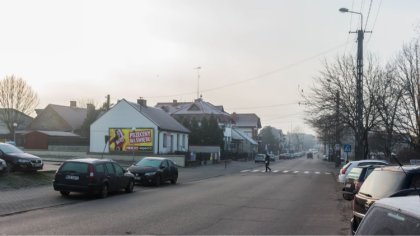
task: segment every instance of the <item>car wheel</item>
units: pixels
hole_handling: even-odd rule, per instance
[[[134,188],[134,180],[130,180],[126,188],[125,187],[125,192],[128,193],[132,193]]]
[[[60,191],[60,194],[63,196],[69,196],[70,192],[68,191]]]
[[[108,186],[107,184],[103,184],[103,185],[100,191],[99,196],[101,198],[106,198],[108,195]]]
[[[160,186],[161,182],[161,177],[158,175],[157,175],[154,181],[154,185],[157,187]]]

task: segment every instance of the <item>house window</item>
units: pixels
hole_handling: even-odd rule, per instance
[[[168,136],[165,132],[163,135],[163,147],[167,147],[168,145],[168,139],[167,141],[168,137]]]

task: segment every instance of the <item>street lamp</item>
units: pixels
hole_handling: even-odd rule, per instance
[[[13,124],[14,129],[13,127],[14,140],[15,146],[16,144],[16,129],[18,126],[18,125],[15,121]]]
[[[339,11],[343,13],[351,13],[360,15],[361,21],[360,29],[355,32],[349,32],[352,33],[357,33],[358,35],[357,40],[358,44],[357,55],[357,68],[356,91],[356,116],[355,121],[356,119],[355,152],[355,160],[364,159],[365,150],[364,146],[363,137],[364,130],[363,119],[363,105],[364,101],[363,100],[363,42],[365,30],[364,32],[363,27],[363,17],[362,13],[358,12],[351,11],[346,8],[340,8]]]

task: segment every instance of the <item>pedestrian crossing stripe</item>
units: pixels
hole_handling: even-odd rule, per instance
[[[273,170],[270,172],[275,173],[280,173],[280,172],[285,174],[290,173],[296,174],[300,173],[307,174],[315,174],[319,175],[322,173],[319,171],[305,171],[281,170]],[[246,169],[246,170],[239,171],[242,173],[256,173],[261,172],[259,173],[264,173],[267,171],[258,169],[254,170],[250,169]],[[323,172],[323,174],[327,175],[331,175],[333,173],[329,172]]]

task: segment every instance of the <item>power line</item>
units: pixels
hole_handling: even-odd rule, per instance
[[[207,92],[216,90],[248,82],[254,80],[260,79],[267,76],[277,73],[281,71],[289,69],[293,67],[311,60],[335,50],[347,45],[350,42],[345,42],[345,43],[338,45],[327,50],[321,52],[314,55],[295,62],[285,66],[269,72],[253,77],[247,79],[241,80],[227,84],[220,86],[212,88],[201,90],[201,92]],[[174,94],[170,95],[150,96],[145,97],[147,98],[157,98],[174,97],[188,95],[194,94],[196,92],[186,92],[184,93]]]
[[[371,0],[369,6],[368,12],[366,20],[364,29],[366,29],[367,25],[368,25],[368,21],[369,19],[372,6],[373,0]]]
[[[247,110],[262,109],[276,107],[292,105],[294,105],[298,104],[298,102],[295,102],[291,103],[277,104],[264,106],[250,107],[233,108],[227,108],[225,109],[232,110]]]
[[[377,12],[373,25],[371,29],[372,32],[376,24],[378,17],[382,4],[382,0],[380,0],[379,3]],[[372,34],[370,34],[368,40],[367,38],[367,42],[368,44],[371,38]]]

